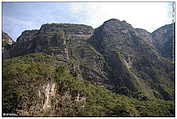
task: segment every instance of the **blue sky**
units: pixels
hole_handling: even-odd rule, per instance
[[[172,22],[172,2],[131,2],[133,3],[127,2],[3,2],[2,5],[3,15],[2,13],[3,25],[3,31],[8,33],[15,41],[19,35],[25,30],[35,29],[39,29],[42,24],[51,23],[72,23],[85,24],[90,25],[95,28],[102,24],[105,21],[112,18],[116,18],[122,20],[124,20],[133,25],[133,27],[146,29],[151,32],[159,27]]]

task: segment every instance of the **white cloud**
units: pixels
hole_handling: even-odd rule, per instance
[[[3,6],[3,30],[10,34],[15,40],[20,33],[27,29],[39,29],[42,24],[49,23],[70,23],[85,24],[93,26],[95,28],[101,25],[105,21],[112,18],[116,18],[120,20],[125,20],[133,26],[137,28],[142,28],[147,30],[151,32],[156,29],[166,24],[171,23],[172,19],[172,2],[74,2],[70,3],[57,3],[53,4],[49,3],[46,4],[42,3],[38,4],[34,3],[26,3],[15,5],[10,3],[6,3],[7,7]],[[37,7],[28,7],[31,5],[38,5],[40,9]]]
[[[112,18],[116,18],[120,20],[125,20],[129,23],[133,25],[134,27],[143,28],[149,31],[152,31],[158,28],[159,27],[172,22],[171,14],[168,13],[172,13],[168,11],[172,9],[172,7],[166,2],[93,2],[91,3],[74,3],[72,4],[70,9],[73,14],[80,15],[84,15],[85,19],[84,21],[85,23],[93,26],[93,27],[97,27],[103,23],[105,21]]]

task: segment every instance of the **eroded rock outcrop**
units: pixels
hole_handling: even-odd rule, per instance
[[[3,47],[7,45],[12,45],[14,42],[12,39],[7,33],[3,32],[2,33],[2,39]]]

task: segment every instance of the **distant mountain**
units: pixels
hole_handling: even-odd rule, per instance
[[[167,58],[174,59],[174,50],[175,34],[175,24],[173,23],[174,24],[170,24],[163,26],[156,30],[152,33],[153,41],[154,42],[152,42],[162,56]]]
[[[5,48],[3,55],[3,97],[5,97],[3,101],[3,112],[8,113],[9,112],[24,116],[81,116],[174,116],[174,104],[175,86],[174,82],[175,78],[174,62],[163,56],[155,43],[159,32],[150,33],[143,29],[135,28],[130,24],[125,21],[121,21],[117,19],[111,19],[106,21],[99,27],[94,29],[90,26],[79,24],[43,24],[39,30],[29,30],[22,33],[14,44],[10,47]],[[172,33],[175,29],[172,29],[168,32]],[[169,54],[168,50],[165,54]],[[160,32],[160,37],[163,32]],[[161,36],[159,39],[163,40]],[[165,42],[166,46],[169,44]]]
[[[5,53],[8,52],[8,49],[11,48],[14,43],[15,43],[12,39],[7,33],[3,32],[2,33],[2,46],[3,58],[6,57],[10,57],[9,53]]]
[[[12,39],[7,33],[3,32],[2,33],[2,42],[3,44],[1,45],[5,46],[8,45],[12,45],[14,42]]]

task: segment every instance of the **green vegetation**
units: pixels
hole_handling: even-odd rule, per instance
[[[71,75],[69,70],[68,65],[64,65],[58,66],[53,65],[54,59],[53,57],[41,53],[37,53],[10,59],[6,60],[3,60],[3,113],[18,113],[18,110],[25,110],[30,111],[33,106],[35,107],[29,115],[38,116],[48,116],[52,114],[52,116],[174,116],[174,101],[166,101],[158,99],[154,99],[146,100],[141,101],[134,98],[129,98],[129,97],[113,93],[105,88],[91,83],[91,82],[83,80],[78,80],[73,76]],[[47,112],[37,112],[36,110],[43,107],[41,101],[45,99],[38,96],[38,91],[42,85],[43,85],[51,81],[57,83],[56,90],[57,88],[56,94],[52,99],[51,103],[52,109]],[[123,87],[121,88],[124,93],[129,93],[129,91]],[[139,97],[144,98],[141,92],[139,92]],[[79,101],[76,101],[78,94],[79,96]]]

